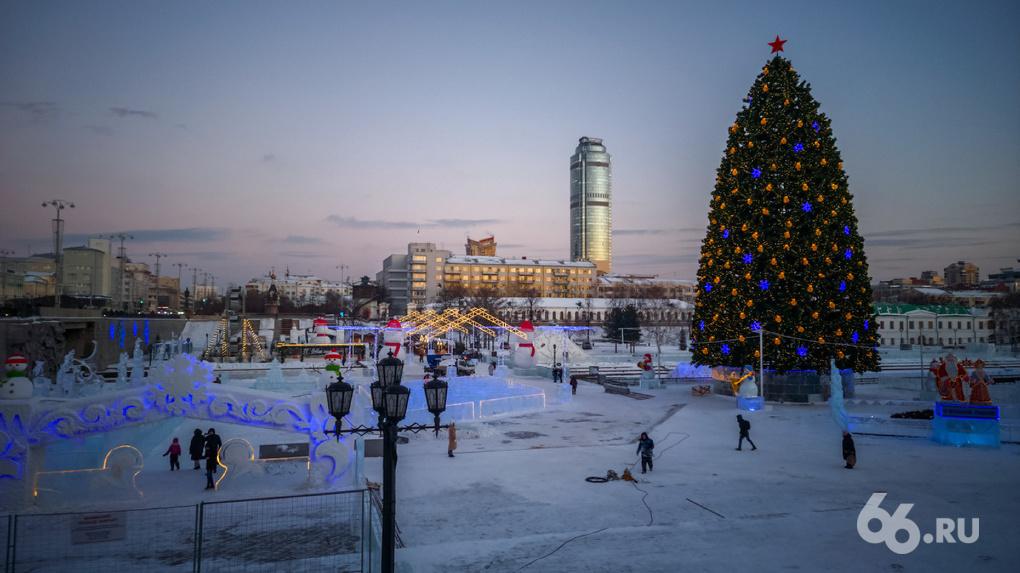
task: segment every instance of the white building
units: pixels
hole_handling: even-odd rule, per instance
[[[921,344],[927,346],[961,346],[991,342],[996,327],[988,309],[980,308],[969,308],[959,305],[942,306],[938,305],[925,305],[921,306],[898,303],[874,303],[873,308],[876,314],[874,325],[878,332],[880,345],[894,348],[903,345]]]
[[[314,304],[320,305],[326,303],[326,295],[331,292],[337,293],[342,299],[350,296],[351,285],[331,281],[312,275],[300,275],[292,274],[288,271],[282,278],[273,274],[266,276],[249,280],[245,286],[246,290],[254,290],[264,294],[268,292],[270,286],[275,285],[280,298],[289,298],[295,305]]]

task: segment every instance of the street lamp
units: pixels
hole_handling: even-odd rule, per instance
[[[41,206],[45,207],[51,206],[55,208],[57,216],[53,220],[54,246],[54,259],[55,263],[54,276],[55,276],[54,287],[55,308],[60,308],[61,303],[62,243],[63,221],[60,216],[60,212],[65,208],[75,208],[74,203],[58,199],[48,201],[44,201]]]
[[[335,381],[326,388],[327,405],[336,422],[335,430],[326,430],[325,434],[334,434],[339,441],[340,434],[362,434],[381,433],[383,441],[382,573],[394,573],[396,532],[395,509],[395,467],[397,459],[396,444],[397,431],[407,430],[417,433],[424,430],[434,430],[437,436],[440,429],[449,427],[440,425],[440,414],[445,410],[448,386],[446,382],[436,379],[424,385],[424,389],[428,411],[434,415],[435,424],[431,426],[415,423],[402,427],[397,426],[405,417],[411,390],[401,384],[401,380],[404,363],[389,353],[388,357],[381,360],[377,363],[378,381],[371,384],[372,407],[379,415],[379,428],[359,426],[341,430],[342,419],[349,414],[354,392],[354,388],[337,373]]]

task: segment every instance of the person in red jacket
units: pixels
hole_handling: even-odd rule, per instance
[[[178,438],[175,437],[168,449],[163,455],[164,457],[168,455],[170,456],[171,472],[175,469],[180,470],[179,458],[182,452],[181,446],[179,445]]]

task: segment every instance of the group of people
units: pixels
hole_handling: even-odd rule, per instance
[[[639,455],[643,474],[653,469],[653,459],[654,441],[643,431],[638,441],[636,454]],[[852,469],[856,463],[856,452],[854,442],[849,431],[843,430],[842,448],[843,458],[846,464],[845,468]],[[741,452],[744,439],[752,446],[752,451],[757,449],[749,434],[751,426],[750,422],[744,419],[742,415],[737,415],[739,437],[737,450]]]
[[[201,463],[204,459],[206,463],[207,489],[215,489],[215,482],[213,477],[218,467],[218,453],[222,445],[222,440],[216,433],[214,428],[210,428],[204,435],[200,429],[195,430],[189,446],[189,454],[194,463],[194,470],[201,469]],[[183,453],[178,438],[173,438],[173,442],[163,456],[170,456],[171,471],[180,470],[179,456]]]

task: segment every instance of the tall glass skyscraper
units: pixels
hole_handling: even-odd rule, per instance
[[[570,161],[570,245],[572,261],[588,261],[594,263],[599,274],[611,273],[612,245],[611,194],[611,159],[600,139],[581,137],[576,151]]]

